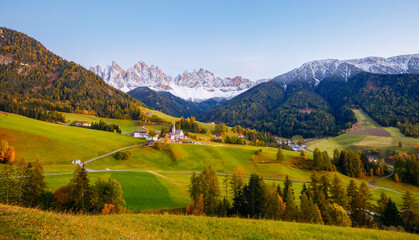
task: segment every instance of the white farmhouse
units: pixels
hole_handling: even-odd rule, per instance
[[[148,134],[147,131],[148,130],[143,127],[142,129],[135,129],[133,133],[134,138],[146,138]]]

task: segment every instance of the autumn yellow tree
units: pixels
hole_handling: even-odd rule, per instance
[[[307,156],[305,152],[306,151],[302,151],[300,154],[300,158],[301,157],[305,160],[307,160]]]
[[[396,183],[400,183],[400,181],[399,177],[397,173],[395,173],[394,179]]]
[[[199,196],[197,201],[195,205],[195,208],[193,210],[193,214],[196,215],[204,215],[204,199],[203,194],[199,194],[201,195]]]
[[[9,145],[8,141],[4,140],[1,140],[0,143],[0,162],[6,162],[13,163],[15,159],[15,151],[13,147]]]

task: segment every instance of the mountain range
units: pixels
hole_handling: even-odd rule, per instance
[[[419,73],[419,54],[415,54],[411,55],[404,55],[386,58],[378,57],[368,57],[359,59],[345,60],[330,59],[326,60],[317,60],[303,64],[302,66],[284,74],[278,76],[273,79],[274,80],[285,84],[296,81],[305,81],[312,85],[316,85],[324,79],[332,77],[337,80],[347,81],[352,77],[362,72],[366,72],[378,74],[397,74],[412,73],[416,74]]]
[[[96,74],[73,62],[65,60],[49,51],[42,44],[22,33],[6,28],[0,28],[0,110],[40,119],[39,115],[48,115],[53,111],[82,113],[105,117],[132,119],[138,119],[141,115],[142,100],[149,106],[177,116],[195,115],[199,121],[224,123],[230,126],[241,125],[280,136],[289,137],[297,134],[306,137],[316,137],[336,135],[356,121],[351,108],[361,108],[382,126],[394,126],[399,122],[419,123],[419,54],[385,58],[371,57],[354,60],[325,60],[309,62],[296,69],[267,81],[254,82],[240,77],[222,79],[203,69],[191,72],[186,72],[174,78],[168,76],[159,68],[140,62],[126,71],[121,68],[115,63],[103,70],[99,67],[93,68]],[[132,89],[128,94],[117,89],[127,90]]]
[[[138,62],[133,66],[124,71],[114,60],[112,64],[103,68],[99,66],[91,67],[90,70],[100,77],[108,84],[124,92],[128,92],[138,87],[147,87],[157,92],[169,92],[174,95],[188,101],[199,102],[213,98],[219,98],[230,99],[263,82],[266,82],[272,79],[264,79],[254,82],[239,76],[232,78],[223,78],[217,77],[211,72],[202,68],[191,72],[185,71],[174,78],[165,74],[158,66],[151,65],[150,67],[143,61]],[[419,73],[419,54],[412,55],[403,55],[389,58],[373,57],[368,57],[359,59],[343,60],[332,59],[312,61],[304,64],[300,67],[281,75],[277,76],[273,80],[283,83],[285,88],[288,83],[296,81],[303,81],[307,82],[311,85],[316,85],[324,79],[332,77],[336,79],[346,81],[352,77],[362,72],[367,72],[381,74]]]
[[[363,73],[393,75],[410,73],[414,74],[419,73],[419,54],[405,55],[387,58],[369,57],[360,59],[344,60],[333,59],[312,61],[304,64],[300,67],[253,87],[231,99],[220,102],[221,97],[214,101],[209,100],[203,101],[199,104],[182,99],[168,92],[142,88],[129,91],[128,94],[149,106],[175,116],[196,116],[200,121],[223,122],[232,125],[241,125],[277,133],[286,136],[290,136],[297,132],[297,128],[301,130],[300,134],[306,136],[335,135],[350,122],[356,121],[349,110],[342,107],[348,104],[353,96],[348,96],[347,92],[353,92],[357,86],[352,86],[350,80]],[[305,127],[307,131],[301,129],[307,122],[309,118],[313,118],[311,124]],[[301,110],[312,114],[303,117]],[[323,121],[319,118],[327,119],[322,124],[318,124],[314,121]],[[370,81],[369,85],[366,91],[370,91],[372,86]],[[282,119],[273,119],[272,113]],[[401,118],[407,115],[401,112]],[[298,116],[305,119],[299,121]],[[360,107],[359,103],[352,106]],[[290,122],[292,127],[286,127]],[[413,99],[412,104],[418,103]],[[387,122],[383,125],[392,125]],[[297,120],[299,124],[294,124]],[[414,94],[409,97],[417,96]]]
[[[229,99],[253,87],[262,82],[270,80],[271,79],[265,79],[254,82],[240,76],[223,78],[217,77],[211,72],[202,68],[191,72],[185,71],[174,78],[165,74],[158,66],[151,65],[150,67],[143,61],[138,62],[133,66],[124,71],[114,60],[112,64],[103,68],[99,66],[91,67],[90,70],[103,79],[108,84],[122,91],[127,92],[138,87],[147,87],[158,92],[169,92],[176,96],[189,101],[198,102],[213,98],[220,98]]]

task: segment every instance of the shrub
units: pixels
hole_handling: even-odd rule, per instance
[[[127,151],[120,151],[116,153],[115,154],[114,156],[116,160],[129,160],[131,157],[131,153]]]

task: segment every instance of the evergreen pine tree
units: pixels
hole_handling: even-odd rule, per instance
[[[235,168],[233,172],[232,176],[230,180],[230,185],[233,196],[233,198],[238,196],[240,191],[242,190],[244,185],[245,185],[244,180],[244,174],[242,169],[240,168]]]
[[[190,198],[193,200],[194,206],[197,201],[199,196],[202,192],[201,184],[199,176],[198,177],[194,171],[190,179],[189,193],[190,195]]]
[[[300,210],[301,212],[299,220],[300,221],[307,223],[311,222],[310,221],[310,210],[309,201],[307,196],[305,193],[301,193],[303,194],[300,197]]]
[[[15,170],[11,164],[9,163],[5,163],[0,174],[0,200],[2,203],[9,204],[13,202],[14,197],[16,193],[16,188],[15,188],[17,184],[16,181],[16,174]]]
[[[281,146],[280,148],[279,146],[278,151],[276,155],[276,158],[277,162],[281,163],[284,159],[284,155]]]
[[[360,213],[360,218],[359,220],[364,226],[368,224],[367,223],[366,214],[368,214],[368,210],[370,207],[370,201],[372,198],[372,196],[370,192],[369,191],[368,185],[364,182],[363,181],[361,185],[360,185],[358,193],[359,201],[361,209],[362,216]]]
[[[298,210],[295,204],[293,192],[292,187],[291,185],[288,189],[287,187],[287,191],[286,198],[287,196],[286,203],[285,213],[285,217],[288,221],[292,221],[297,220],[298,214]]]
[[[340,178],[335,174],[331,186],[330,190],[331,196],[331,201],[334,203],[336,203],[345,209],[348,209],[348,201],[345,190],[342,185]]]
[[[288,195],[288,190],[291,189],[292,193],[293,196],[294,194],[292,187],[292,181],[290,180],[288,175],[287,175],[284,182],[283,196],[282,197],[286,202],[288,198],[287,193]]]
[[[346,193],[347,192],[349,208],[351,210],[353,210],[355,206],[355,202],[358,195],[358,188],[354,180],[350,180],[349,185],[348,184]]]
[[[324,174],[321,176],[320,183],[320,191],[322,192],[325,197],[325,199],[329,199],[329,189],[331,185],[329,180],[326,174]]]
[[[320,180],[318,176],[317,172],[313,172],[311,176],[311,181],[308,188],[309,193],[308,195],[312,198],[315,203],[317,203],[318,198],[320,191]]]
[[[217,175],[216,174],[215,170],[210,166],[206,169],[205,168],[202,174],[201,173],[202,178],[204,198],[204,212],[208,215],[214,215],[216,212],[216,210],[219,198],[221,193]]]
[[[304,194],[308,197],[310,197],[308,189],[305,183],[303,183],[302,189],[300,195],[300,199],[301,199],[303,194]]]
[[[37,157],[36,160],[33,164],[28,162],[24,170],[24,179],[22,183],[22,202],[24,206],[33,207],[37,205],[40,198],[46,186],[44,178],[44,169]]]
[[[328,224],[331,218],[333,218],[329,211],[330,207],[330,203],[329,202],[325,197],[323,193],[324,192],[320,192],[317,199],[317,202],[315,202],[320,210],[323,221],[326,224]]]
[[[381,215],[382,223],[386,226],[399,226],[402,224],[402,220],[399,211],[396,206],[395,202],[392,201],[390,197],[385,208],[384,209],[382,216]]]
[[[387,205],[389,199],[387,195],[383,192],[382,192],[380,196],[380,199],[377,200],[377,205],[375,210],[376,212],[377,213],[381,215],[382,214],[384,210],[386,205]]]
[[[248,184],[244,189],[245,194],[246,198],[247,208],[247,212],[250,217],[255,218],[260,217],[264,206],[265,189],[265,185],[262,177],[261,177],[256,174],[252,174],[249,180]]]
[[[402,198],[403,198],[402,210],[401,214],[404,220],[406,230],[410,231],[411,232],[415,232],[419,222],[419,208],[417,202],[416,204],[416,200],[409,191],[406,191]]]
[[[84,168],[84,164],[83,166],[77,165],[77,167],[73,175],[73,179],[71,181],[70,185],[72,189],[72,195],[71,197],[74,203],[73,209],[76,211],[87,212],[91,210],[92,204],[91,199],[92,201],[92,190],[90,186],[90,180],[87,173],[86,169]]]
[[[338,164],[340,153],[338,149],[334,149],[333,154],[333,164],[336,165]]]
[[[279,195],[279,197],[280,195],[282,199],[283,194],[280,184],[277,184],[277,192]]]
[[[313,161],[315,166],[318,167],[319,167],[321,154],[320,150],[317,148],[315,148],[313,152]]]
[[[263,216],[268,219],[272,219],[277,220],[281,219],[285,211],[285,204],[282,199],[282,197],[278,194],[277,189],[274,184],[270,187],[266,189],[266,195],[264,199],[264,203]]]
[[[319,209],[315,203],[303,193],[301,197],[300,206],[300,212],[301,210],[300,217],[300,221],[307,223],[323,223],[322,217]]]

